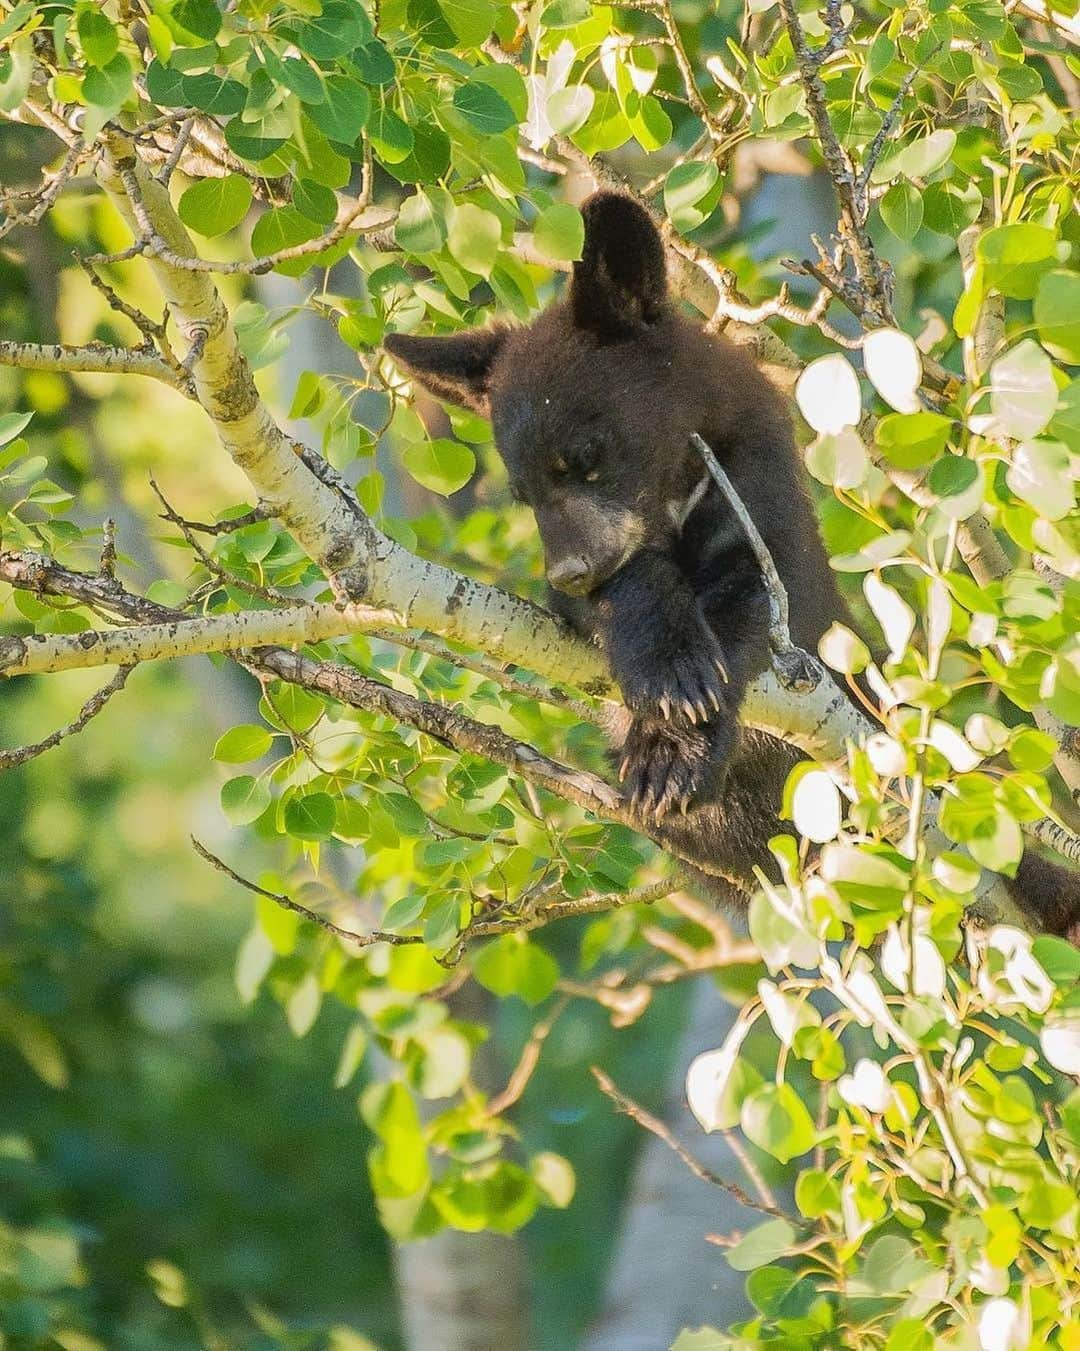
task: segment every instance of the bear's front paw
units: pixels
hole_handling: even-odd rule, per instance
[[[619,776],[634,812],[640,816],[659,821],[676,808],[685,815],[691,806],[699,806],[716,799],[722,789],[729,753],[734,737],[734,725],[726,720],[700,727],[678,728],[667,722],[635,720],[631,726],[622,749]]]
[[[657,649],[648,659],[632,662],[618,676],[626,705],[640,718],[658,718],[682,726],[703,724],[728,711],[727,688],[729,677],[720,645],[711,631],[703,630],[693,643],[682,642]]]

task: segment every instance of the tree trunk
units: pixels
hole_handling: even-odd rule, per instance
[[[662,1351],[670,1346],[682,1328],[712,1325],[723,1328],[751,1312],[743,1291],[744,1276],[729,1269],[721,1251],[705,1242],[705,1234],[747,1227],[759,1218],[739,1205],[730,1195],[695,1178],[668,1147],[650,1134],[644,1140],[627,1199],[625,1217],[603,1307],[581,1351]],[[680,1043],[663,1118],[673,1131],[706,1166],[722,1176],[745,1184],[743,1173],[722,1135],[705,1136],[686,1106],[684,1088],[686,1070],[693,1057],[720,1044],[733,1023],[737,1012],[707,979],[696,982],[687,1024]]]

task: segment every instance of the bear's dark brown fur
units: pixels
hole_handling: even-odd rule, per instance
[[[730,506],[706,472],[689,438],[696,431],[711,445],[767,544],[789,595],[793,639],[812,653],[829,624],[845,614],[815,521],[784,400],[744,351],[682,316],[668,296],[662,242],[647,212],[628,196],[601,192],[585,203],[585,254],[574,270],[568,294],[526,328],[493,327],[444,337],[388,336],[385,345],[393,359],[433,393],[489,415],[513,491],[536,515],[555,607],[580,633],[601,643],[630,714],[620,731],[622,776],[635,808],[659,824],[658,836],[683,844],[744,884],[752,882],[755,865],[774,871],[765,844],[776,831],[781,789],[799,752],[763,732],[738,731],[736,716],[748,683],[769,665],[768,602],[755,556]],[[1060,931],[1080,913],[1079,881],[1033,856],[1022,867],[1017,889],[1040,897],[1040,913]]]

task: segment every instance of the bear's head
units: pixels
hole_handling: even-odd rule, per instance
[[[679,318],[668,294],[662,241],[647,211],[626,195],[601,191],[584,203],[585,234],[582,260],[575,264],[567,295],[524,329],[495,326],[442,337],[389,334],[384,345],[397,364],[432,393],[491,417],[497,449],[505,462],[513,494],[533,509],[544,548],[548,580],[556,589],[586,595],[607,580],[639,548],[670,536],[702,476],[702,465],[689,449],[689,435],[697,426],[704,393],[700,376],[702,331]]]

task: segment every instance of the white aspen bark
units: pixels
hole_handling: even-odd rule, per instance
[[[148,350],[109,347],[103,344],[90,343],[80,346],[61,344],[41,344],[30,342],[0,341],[0,365],[24,369],[68,373],[142,374],[170,384],[177,383],[174,374],[162,359]]]
[[[524,1252],[518,1239],[488,1232],[472,1234],[446,1230],[429,1240],[396,1247],[394,1255],[406,1345],[410,1351],[529,1351],[528,1308]]]
[[[730,1269],[721,1251],[707,1243],[704,1235],[754,1227],[762,1216],[741,1206],[731,1195],[694,1177],[662,1141],[643,1132],[626,1204],[618,1245],[603,1305],[580,1351],[664,1351],[683,1328],[712,1324],[723,1329],[751,1311],[743,1291],[744,1277]],[[662,1118],[695,1156],[716,1174],[743,1182],[740,1166],[722,1134],[704,1135],[687,1107],[684,1090],[685,1072],[694,1056],[721,1044],[737,1013],[708,979],[695,982],[686,1027],[679,1041]]]
[[[364,556],[374,542],[364,534],[375,529],[351,511],[343,497],[318,479],[299,458],[299,447],[283,434],[258,394],[248,362],[241,351],[226,307],[209,274],[172,267],[148,250],[146,257],[177,326],[189,345],[190,369],[198,400],[212,421],[224,448],[250,479],[264,506],[293,532],[298,542],[328,573],[340,595],[359,600],[365,593]],[[104,133],[107,148],[100,171],[100,181],[138,240],[151,234],[180,256],[197,257],[193,242],[172,207],[166,188],[150,175],[122,133]]]

